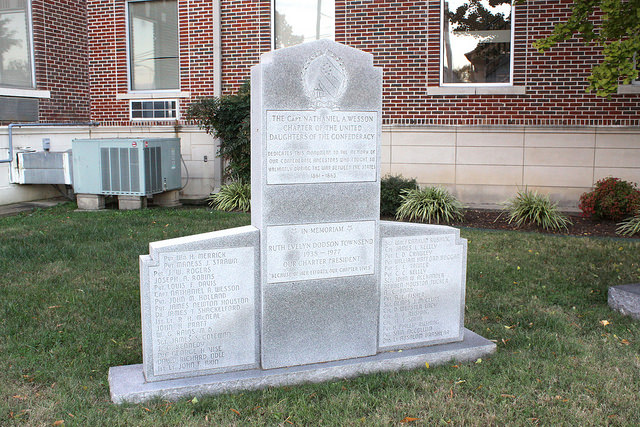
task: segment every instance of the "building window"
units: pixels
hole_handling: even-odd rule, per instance
[[[510,0],[442,0],[442,7],[441,84],[461,84],[478,85],[499,84],[508,85],[512,83],[513,35],[512,26],[513,7]]]
[[[178,35],[177,0],[149,0],[147,1],[132,1],[128,3],[129,60],[130,82],[130,89],[147,91],[156,90],[174,90],[179,88]]]
[[[34,88],[33,65],[31,43],[31,25],[29,0],[0,0],[0,86],[20,88]]]
[[[177,100],[173,99],[174,100],[154,100],[134,101],[130,101],[131,120],[154,120],[158,121],[167,120],[177,120]]]
[[[294,45],[313,40],[324,39],[335,39],[335,0],[273,0],[273,45],[275,49]]]

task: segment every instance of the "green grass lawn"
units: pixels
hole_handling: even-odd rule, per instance
[[[110,402],[107,375],[110,366],[142,363],[138,263],[138,255],[148,253],[148,242],[249,224],[249,215],[211,212],[204,209],[152,209],[137,211],[74,212],[75,204],[0,219],[0,425],[286,425],[394,425],[409,421],[411,425],[485,425],[489,424],[640,425],[640,323],[610,310],[606,304],[608,286],[640,282],[640,241],[550,236],[533,233],[462,230],[462,235],[469,240],[466,327],[498,343],[497,354],[474,363],[456,363],[410,371],[370,375],[347,380],[169,402],[156,401],[138,405],[115,405]]]

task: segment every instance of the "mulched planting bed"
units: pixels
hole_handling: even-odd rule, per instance
[[[513,223],[509,224],[508,216],[505,212],[497,210],[471,209],[466,209],[463,221],[455,222],[449,225],[460,227],[466,227],[482,229],[511,230],[538,232],[550,234],[564,235],[609,237],[626,238],[616,233],[617,223],[612,221],[597,221],[589,218],[585,218],[578,214],[567,214],[573,224],[567,227],[569,229],[555,230],[547,230],[529,225],[518,227]],[[638,239],[640,235],[637,234],[632,237],[625,237]],[[394,219],[392,218],[383,218],[386,219]]]

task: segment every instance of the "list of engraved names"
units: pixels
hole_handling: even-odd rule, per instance
[[[254,281],[253,263],[254,249],[246,247],[183,252],[159,253],[159,266],[149,268],[151,299],[151,321],[153,341],[153,366],[155,375],[171,374],[221,368],[236,365],[255,363],[254,344],[255,340]]]
[[[368,112],[334,111],[322,109],[313,111],[266,111],[266,140],[267,184],[327,183],[334,182],[363,182],[376,180],[378,120],[376,112]]]
[[[445,339],[458,336],[460,325],[462,289],[461,278],[462,247],[455,244],[454,235],[423,235],[421,236],[407,236],[382,239],[382,266],[380,312],[380,347],[387,347]]]

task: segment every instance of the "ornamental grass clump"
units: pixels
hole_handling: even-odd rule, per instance
[[[572,222],[564,215],[559,210],[556,204],[550,201],[549,196],[539,194],[535,191],[526,190],[519,191],[516,196],[504,203],[505,209],[508,215],[509,224],[513,222],[519,227],[525,224],[532,224],[547,229],[551,229],[558,230],[563,228],[566,229]]]
[[[619,223],[615,233],[626,236],[631,236],[635,234],[640,234],[640,208],[634,216],[630,217],[623,221]]]
[[[211,208],[223,211],[232,211],[249,212],[251,205],[251,189],[250,184],[240,181],[236,181],[226,185],[223,185],[218,193],[211,193],[207,199]]]
[[[598,181],[593,190],[582,194],[580,198],[579,208],[583,211],[583,216],[588,217],[594,216],[597,219],[606,219],[615,221],[619,221],[633,215],[640,207],[640,191],[635,184],[618,178],[608,177]]]
[[[449,191],[442,187],[438,186],[406,190],[401,190],[401,204],[396,213],[396,218],[400,220],[407,218],[411,221],[417,220],[423,222],[439,224],[440,223],[448,223],[458,220],[462,220],[464,216],[464,206]]]

